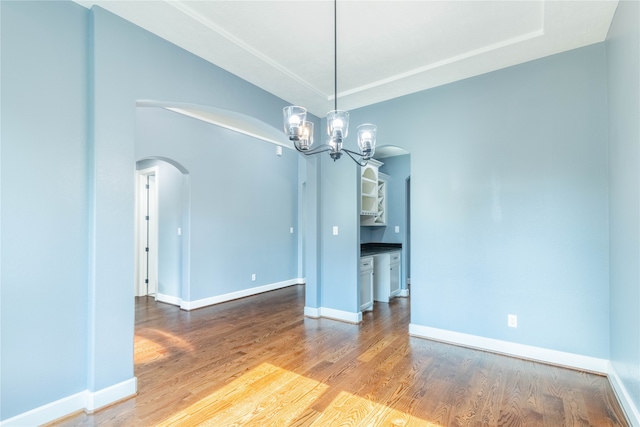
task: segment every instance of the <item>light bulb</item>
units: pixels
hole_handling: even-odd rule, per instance
[[[337,129],[342,130],[342,129],[344,125],[343,121],[340,119],[338,118],[333,120],[333,125],[334,129]]]
[[[300,124],[300,120],[299,116],[295,115],[292,115],[289,119],[289,125],[293,126],[297,126]]]
[[[361,136],[362,140],[366,142],[370,142],[370,141],[372,137],[371,133],[367,131],[366,131],[361,134]]]

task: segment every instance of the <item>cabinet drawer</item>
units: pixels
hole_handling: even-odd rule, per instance
[[[371,256],[366,256],[368,257],[364,257],[360,258],[360,271],[372,270],[373,268],[373,257]]]

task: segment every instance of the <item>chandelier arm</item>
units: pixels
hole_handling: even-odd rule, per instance
[[[302,150],[294,143],[293,145],[297,151],[307,156],[316,154],[328,151],[331,151],[331,147],[329,145],[325,144],[321,145],[317,147],[312,150]]]
[[[363,162],[365,163],[362,163],[354,157],[354,155],[359,156],[362,158],[359,153],[354,152],[350,150],[346,149],[343,148],[342,151],[347,153],[348,156],[357,164],[362,167],[366,166],[368,163],[368,159]]]

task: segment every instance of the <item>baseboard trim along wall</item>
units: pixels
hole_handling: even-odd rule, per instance
[[[350,312],[324,307],[314,308],[305,306],[304,311],[304,316],[312,318],[327,318],[355,324],[362,322],[362,312]]]
[[[157,292],[156,297],[156,301],[173,305],[180,306],[182,302],[181,298],[163,294]]]
[[[180,308],[188,311],[207,306],[221,303],[270,291],[294,285],[306,283],[303,278],[296,278],[288,280],[265,285],[220,295],[193,301],[179,301]]]
[[[429,339],[502,354],[566,367],[580,370],[584,370],[606,375],[631,425],[640,427],[640,412],[621,380],[614,366],[609,360],[596,358],[520,344],[456,332],[418,325],[409,324],[409,334],[416,337]]]
[[[79,411],[83,411],[91,413],[105,406],[135,395],[137,391],[137,379],[134,377],[130,379],[117,384],[95,392],[91,392],[87,390],[50,403],[0,422],[0,427],[34,426],[44,424]]]
[[[639,409],[634,402],[620,378],[613,364],[609,361],[608,368],[608,379],[629,421],[630,425],[635,426],[640,426],[640,413]]]
[[[532,360],[603,374],[608,374],[608,360],[558,351],[489,338],[413,324],[409,324],[409,335],[459,345]]]

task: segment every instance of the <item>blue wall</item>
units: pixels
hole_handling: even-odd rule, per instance
[[[353,111],[351,122],[371,121],[379,126],[379,143],[397,145],[411,152],[412,323],[447,330],[601,358],[609,357],[609,295],[606,73],[605,44],[598,44]],[[518,315],[518,329],[507,328],[508,313]]]
[[[290,226],[297,230],[297,180],[298,154],[292,150],[284,149],[281,157],[276,155],[276,146],[211,124],[159,108],[138,108],[136,114],[136,159],[157,157],[173,159],[189,171],[190,189],[190,292],[191,301],[297,278],[297,233],[290,234]],[[160,196],[163,192],[164,176],[159,181]],[[174,224],[168,234],[176,236]],[[256,282],[251,281],[251,273],[257,274]]]
[[[609,177],[611,293],[611,361],[633,401],[640,407],[640,117],[640,29],[640,4],[636,1],[620,1],[607,40],[607,55],[609,94]]]
[[[78,5],[55,2],[39,3],[1,1],[2,119],[1,129],[2,233],[0,308],[0,419],[5,419],[86,389],[87,375],[87,219],[87,142],[88,132],[86,108],[88,83],[85,70],[88,59],[87,11]]]
[[[339,310],[350,313],[359,313],[358,297],[359,228],[358,189],[360,169],[345,154],[342,159],[334,162],[327,154],[319,159],[322,180],[320,188],[321,200],[320,213],[321,229],[319,234],[321,243],[321,285],[320,306]],[[333,235],[333,226],[338,226],[338,235]]]

